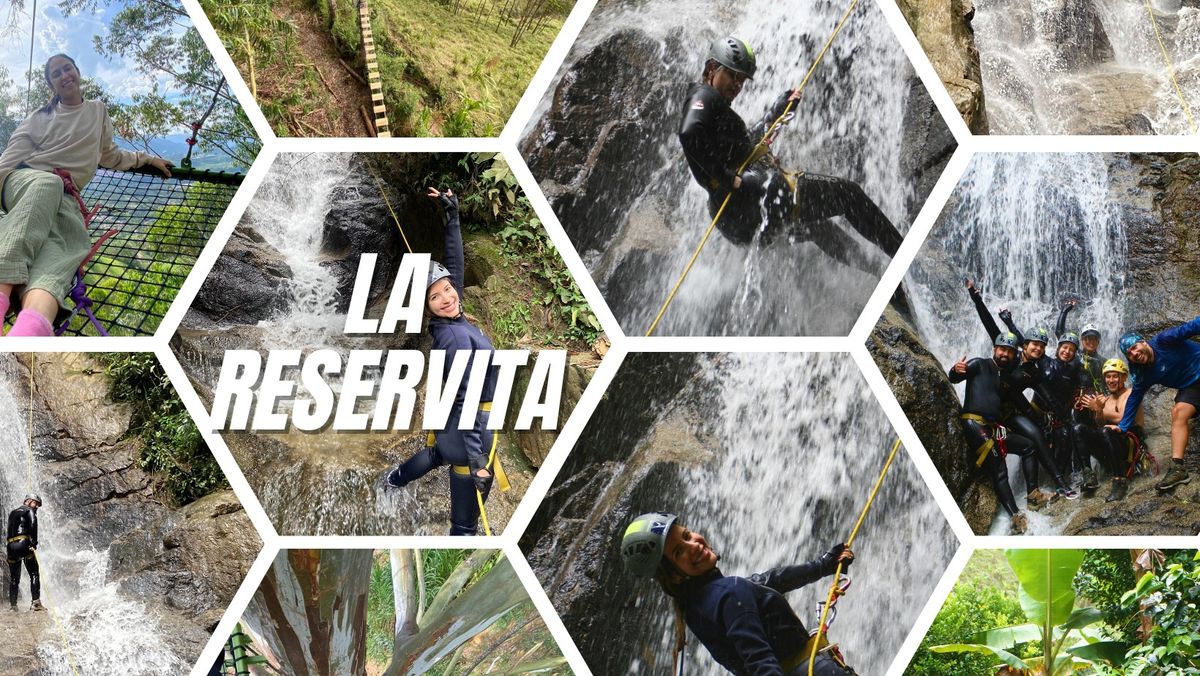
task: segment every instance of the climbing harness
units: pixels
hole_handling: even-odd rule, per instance
[[[1169,77],[1189,123],[1193,134],[1197,132],[1197,125],[1185,96],[1179,84],[1164,43],[1161,36],[1153,10],[1149,0],[1144,0],[1145,6],[1168,73]]]
[[[963,413],[959,418],[975,422],[989,432],[989,439],[974,450],[976,456],[975,463],[977,467],[981,466],[990,452],[995,448],[1001,460],[1007,456],[1006,440],[1007,436],[1007,428],[997,423],[990,422],[981,415],[970,413]]]
[[[1158,462],[1154,455],[1150,453],[1142,440],[1131,431],[1126,431],[1127,457],[1127,468],[1125,474],[1126,478],[1130,479],[1136,474],[1150,474],[1156,477],[1159,473],[1159,467]]]
[[[368,77],[368,85],[371,93],[374,121],[374,131],[377,138],[391,138],[390,127],[384,102],[382,85],[376,57],[370,20],[370,12],[367,0],[359,0],[358,8],[360,17],[361,38]]]
[[[33,492],[33,415],[35,388],[34,376],[36,364],[36,355],[30,355],[29,377],[30,383],[28,437],[27,454],[28,466],[27,483],[29,492]],[[68,659],[73,676],[79,676],[79,672],[65,632],[56,611],[47,602],[44,606],[53,618],[60,635],[64,651]],[[42,581],[43,595],[46,588],[44,570],[35,548],[31,548],[30,551],[37,565]],[[27,536],[19,536],[15,538],[9,538],[8,543],[23,538],[28,539]]]
[[[808,676],[813,676],[816,656],[820,648],[821,639],[827,628],[827,616],[830,611],[842,580],[843,563],[839,560],[834,576],[834,581],[831,586],[819,619],[816,635],[816,639],[809,648],[808,671]],[[897,438],[859,516],[845,545],[847,549],[850,549],[869,511],[887,473],[900,447],[900,440]]]
[[[840,32],[851,14],[858,4],[859,0],[852,0],[850,4],[807,72],[797,89],[797,96],[790,99],[782,114],[773,121],[755,147],[738,168],[736,175],[740,177],[755,158],[764,156],[764,151],[769,153],[768,139],[773,139],[781,126],[792,119],[791,114],[796,102],[808,84],[817,67],[822,61],[836,37]],[[733,195],[732,188],[726,195],[692,255],[645,334],[648,337],[652,335],[699,256],[716,225],[722,216]]]

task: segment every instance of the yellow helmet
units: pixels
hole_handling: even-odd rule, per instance
[[[1125,375],[1129,375],[1129,369],[1125,362],[1120,359],[1114,358],[1106,361],[1103,366],[1102,373],[1117,372]]]

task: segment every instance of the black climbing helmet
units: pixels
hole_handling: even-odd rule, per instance
[[[1016,334],[1010,331],[999,334],[995,339],[994,346],[999,347],[1007,347],[1015,350],[1018,346],[1018,339]]]
[[[36,501],[40,507],[44,503],[38,494],[31,493],[26,495],[23,502]]]
[[[651,577],[656,573],[665,551],[665,542],[672,526],[677,519],[676,515],[658,512],[641,514],[626,528],[622,539],[621,550],[626,570],[633,575],[641,577]]]
[[[1048,330],[1043,327],[1035,327],[1027,331],[1025,335],[1026,342],[1040,342],[1047,345],[1050,341],[1050,335]]]
[[[753,50],[747,43],[733,36],[728,36],[715,40],[712,44],[707,58],[716,62],[728,69],[746,76],[747,79],[752,79],[756,71],[756,60]]]

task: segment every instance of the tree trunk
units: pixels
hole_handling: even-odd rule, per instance
[[[358,676],[365,673],[366,620],[367,602],[372,563],[372,550],[284,550],[279,553],[243,615],[245,622],[279,660],[281,672],[298,676]]]
[[[327,13],[326,24],[326,30],[332,30],[336,19],[337,9],[336,4],[337,0],[326,0]]]
[[[417,591],[414,558],[420,555],[409,549],[391,549],[390,558],[396,620],[395,625],[395,639],[398,643],[415,634],[418,630],[417,617],[420,610]]]
[[[392,660],[384,676],[397,676],[424,673],[468,640],[487,628],[515,606],[529,598],[507,559],[502,558],[486,574],[451,601],[440,605],[437,600],[442,598],[441,592],[431,605],[417,634],[403,642],[396,642]],[[457,568],[452,577],[460,572]]]

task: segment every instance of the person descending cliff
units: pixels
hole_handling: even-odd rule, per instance
[[[902,242],[902,235],[857,183],[837,177],[783,170],[766,145],[757,145],[774,120],[780,117],[791,102],[799,99],[800,90],[790,89],[782,93],[760,123],[750,129],[730,106],[756,71],[756,57],[748,44],[733,36],[717,39],[710,47],[700,81],[689,87],[678,134],[689,168],[697,183],[708,192],[710,217],[714,217],[728,194],[729,202],[715,227],[728,239],[737,244],[748,244],[761,229],[764,243],[780,235],[813,242],[835,260],[868,272],[877,271],[868,254],[854,239],[827,219],[843,216],[855,230],[891,258]],[[756,155],[741,175],[737,170],[752,154]]]
[[[9,571],[9,593],[10,609],[16,612],[22,562],[29,575],[32,601],[30,610],[39,611],[45,609],[40,601],[40,571],[35,551],[39,544],[36,512],[43,502],[37,494],[27,494],[22,505],[10,512],[7,527],[6,552]]]
[[[1172,460],[1168,471],[1156,487],[1160,491],[1167,491],[1191,481],[1184,464],[1184,457],[1189,435],[1190,422],[1200,410],[1200,344],[1190,339],[1200,334],[1200,315],[1184,324],[1162,331],[1148,339],[1135,332],[1126,333],[1119,341],[1119,348],[1128,357],[1132,387],[1121,420],[1116,426],[1122,432],[1127,432],[1134,427],[1142,401],[1150,388],[1155,385],[1163,385],[1177,390],[1171,418]]]
[[[771,674],[806,676],[816,634],[808,630],[783,595],[836,572],[839,562],[847,570],[855,556],[845,544],[837,544],[821,556],[801,564],[783,566],[746,577],[726,576],[716,567],[720,557],[709,545],[704,536],[683,526],[673,514],[655,512],[639,515],[629,524],[621,538],[621,550],[627,572],[638,577],[655,578],[682,617],[685,624],[720,665],[734,674]],[[813,665],[813,676],[853,676],[855,672],[847,666],[836,645],[831,645],[821,636]]]

